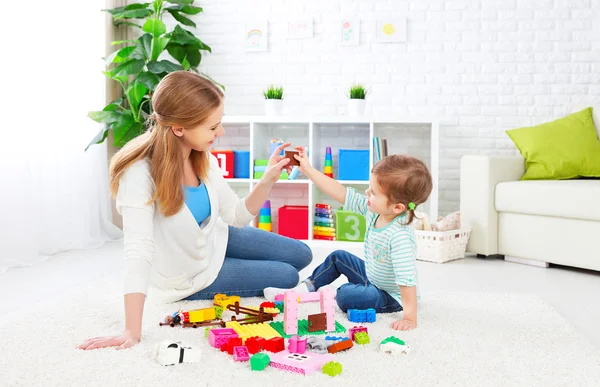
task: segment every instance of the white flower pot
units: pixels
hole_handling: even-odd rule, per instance
[[[349,99],[348,102],[348,110],[349,116],[353,116],[354,117],[359,116],[363,116],[365,113],[365,108],[366,100],[364,99]]]
[[[277,99],[266,99],[265,102],[265,114],[268,116],[279,116],[282,114],[282,110],[283,100]]]

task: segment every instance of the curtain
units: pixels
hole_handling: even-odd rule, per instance
[[[87,117],[87,111],[103,109],[107,99],[103,57],[106,49],[107,13],[100,11],[111,5],[102,0],[67,0],[59,2],[33,0],[25,3],[13,2],[3,6],[2,34],[4,43],[0,62],[2,78],[2,100],[0,149],[0,274],[13,267],[30,266],[45,260],[54,254],[67,250],[99,248],[107,241],[121,239],[121,230],[112,223],[111,206],[108,189],[108,159],[106,143],[83,150],[102,126]]]

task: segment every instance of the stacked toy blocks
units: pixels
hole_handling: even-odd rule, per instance
[[[331,206],[326,204],[316,204],[315,213],[313,233],[314,235],[314,239],[328,240],[332,241],[336,241],[336,234],[335,227],[333,219],[333,214]]]
[[[331,147],[326,147],[326,152],[324,166],[324,174],[329,177],[333,179],[333,173],[332,158]]]
[[[270,200],[267,200],[263,205],[259,213],[258,228],[267,231],[272,232],[271,209],[271,205]]]
[[[253,174],[253,178],[257,180],[261,179],[265,172],[267,168],[269,160],[267,159],[257,159],[254,161]],[[288,172],[284,170],[280,176],[279,180],[288,180],[289,178]]]

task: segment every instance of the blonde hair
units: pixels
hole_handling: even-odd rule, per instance
[[[396,154],[388,156],[383,159],[373,167],[372,171],[388,199],[393,204],[402,203],[406,208],[409,215],[407,224],[411,224],[415,217],[414,209],[409,209],[409,203],[414,203],[415,207],[427,201],[433,187],[432,178],[427,166],[420,160],[410,156]]]
[[[176,71],[165,76],[156,87],[152,97],[152,113],[149,118],[148,131],[130,141],[112,158],[109,171],[111,196],[116,197],[121,176],[132,164],[141,159],[148,158],[150,165],[150,173],[154,181],[155,191],[150,203],[157,202],[161,212],[166,216],[175,215],[184,204],[184,196],[182,186],[184,162],[180,148],[180,142],[171,129],[172,125],[189,129],[202,124],[211,113],[222,104],[223,93],[213,82],[195,73],[184,71]],[[202,180],[207,177],[210,162],[208,153],[192,150],[190,157],[194,170]]]

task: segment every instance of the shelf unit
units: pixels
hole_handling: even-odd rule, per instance
[[[373,166],[373,138],[377,136],[387,138],[389,154],[402,153],[413,155],[423,160],[427,165],[432,175],[434,188],[429,200],[419,210],[427,213],[430,219],[436,219],[438,215],[439,181],[439,125],[437,119],[411,119],[403,117],[385,117],[381,118],[340,116],[326,117],[252,116],[224,116],[222,122],[226,135],[217,139],[214,149],[250,150],[250,178],[242,179],[227,179],[228,183],[241,196],[247,195],[258,181],[252,178],[253,163],[255,159],[265,159],[269,157],[269,143],[272,138],[278,138],[296,145],[308,146],[311,164],[322,171],[324,163],[325,148],[329,146],[332,150],[335,178],[337,175],[337,157],[339,149],[370,149],[370,170]],[[310,181],[300,174],[297,180],[279,180],[274,189],[280,199],[289,204],[300,204],[309,206],[308,240],[329,245],[334,244],[338,248],[346,243],[357,245],[352,242],[337,242],[313,241],[313,227],[314,207],[316,203],[329,203],[336,209],[342,206],[334,202],[325,195]],[[357,180],[340,180],[340,183],[363,192],[368,188],[369,182]],[[272,212],[276,221],[278,207],[273,207]],[[290,202],[286,200],[285,189],[290,191]],[[302,197],[297,197],[299,188],[303,191]]]

